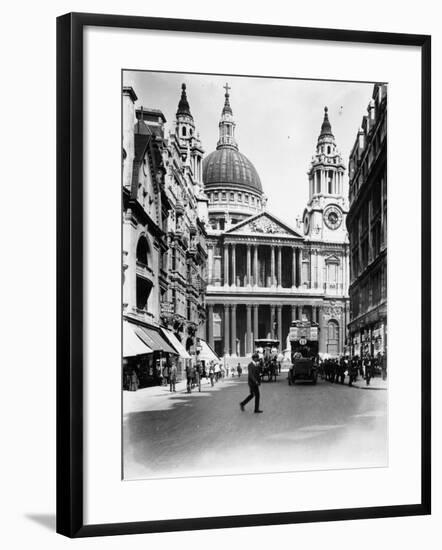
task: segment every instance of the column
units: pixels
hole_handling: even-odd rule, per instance
[[[258,327],[258,311],[259,305],[254,303],[253,308],[253,337],[255,340],[259,338]],[[252,343],[252,347],[253,349],[253,345]]]
[[[296,264],[297,274],[297,286],[298,288],[302,286],[302,250],[301,248],[297,248],[297,260]]]
[[[251,340],[252,322],[251,311],[252,307],[251,304],[246,304],[246,354],[252,353],[253,347]]]
[[[297,319],[302,320],[303,307],[302,305],[298,305],[297,308]]]
[[[280,287],[282,286],[282,248],[280,245],[277,250],[278,250],[277,263],[277,286]]]
[[[232,244],[231,248],[232,254],[232,279],[231,286],[236,286],[236,244]]]
[[[236,312],[237,308],[236,304],[231,305],[232,312],[231,333],[231,354],[232,356],[236,356],[237,345],[236,341],[237,335],[237,325]]]
[[[347,250],[347,245],[345,245],[343,260],[344,263],[343,268],[344,275],[343,280],[343,293],[344,295],[348,295],[348,289],[349,285],[348,280],[348,263],[349,265]]]
[[[339,321],[339,344],[340,350],[339,348],[339,353],[344,353],[345,339],[345,327],[344,316],[344,311],[342,311],[343,314],[340,316]]]
[[[297,270],[297,256],[296,247],[292,247],[292,288],[298,287],[297,286],[296,276]]]
[[[295,305],[291,305],[291,318],[292,322],[296,320],[297,320],[297,306]]]
[[[224,243],[224,286],[228,286],[229,284],[229,245],[226,243]]]
[[[313,278],[314,274],[313,261],[313,250],[310,250],[310,288],[313,288]]]
[[[274,245],[271,245],[271,285],[269,285],[273,287],[275,284],[275,249]]]
[[[258,245],[254,245],[254,269],[253,267],[254,272],[253,276],[254,282],[254,286],[258,286]]]
[[[275,320],[275,307],[276,306],[272,305],[270,307],[270,330],[271,338],[274,338],[275,334],[274,333],[274,329],[273,324]]]
[[[280,343],[281,349],[283,349],[283,345],[282,338],[283,338],[282,331],[282,305],[278,305],[277,308],[277,313],[278,333],[277,331],[278,336],[277,337]]]
[[[317,322],[317,306],[312,306],[312,320],[313,322]]]
[[[246,245],[247,251],[247,255],[246,274],[247,279],[246,283],[249,287],[251,284],[251,246],[252,245],[248,244]]]
[[[230,333],[230,305],[226,304],[224,306],[224,355],[229,355]]]
[[[319,308],[319,321],[318,319],[319,325],[319,352],[323,353],[327,352],[326,339],[327,341],[326,328],[323,321],[323,315],[322,308]]]
[[[208,341],[209,345],[213,348],[214,344],[213,333],[213,321],[214,305],[209,303],[208,308]]]

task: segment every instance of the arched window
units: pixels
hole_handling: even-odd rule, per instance
[[[333,171],[331,170],[329,170],[328,175],[328,192],[329,194],[333,194]]]
[[[337,355],[339,352],[339,326],[338,322],[334,320],[329,320],[327,327],[327,352],[331,355]]]
[[[189,131],[190,136],[194,135],[193,134],[192,128],[190,128]]]
[[[182,136],[186,136],[186,127],[183,127],[182,130]]]
[[[330,154],[331,152],[331,147],[329,146],[327,146],[327,154]]]
[[[139,263],[147,267],[148,265],[148,253],[149,249],[147,240],[146,238],[142,236],[139,240],[137,246],[136,255],[137,263]]]

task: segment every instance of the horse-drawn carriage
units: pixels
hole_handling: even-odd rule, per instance
[[[269,339],[259,339],[255,341],[255,351],[260,355],[261,380],[266,381],[275,381],[279,373],[279,356],[278,349],[280,344],[279,340]]]

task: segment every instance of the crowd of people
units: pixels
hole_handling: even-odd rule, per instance
[[[387,379],[387,368],[384,354],[380,353],[373,356],[367,353],[362,356],[356,355],[352,356],[344,355],[339,358],[329,358],[319,361],[319,373],[321,378],[333,383],[338,383],[345,384],[346,378],[350,387],[357,381],[360,376],[363,381],[364,379],[367,386],[370,385],[370,381],[374,376],[381,375],[383,381]]]

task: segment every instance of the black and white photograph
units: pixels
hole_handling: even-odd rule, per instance
[[[387,117],[388,83],[142,71],[122,70],[122,479],[130,480],[364,468],[388,467],[387,190]]]

